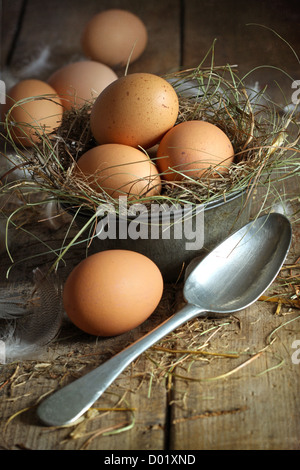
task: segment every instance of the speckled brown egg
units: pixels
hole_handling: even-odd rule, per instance
[[[105,144],[95,147],[89,150],[80,157],[74,170],[78,177],[84,178],[91,188],[100,192],[104,191],[109,195],[115,198],[124,195],[128,197],[159,195],[161,188],[161,180],[156,166],[145,153],[135,148],[121,144]]]
[[[164,179],[171,181],[184,179],[186,176],[194,178],[198,178],[202,176],[209,170],[210,177],[215,177],[219,174],[227,173],[234,157],[234,150],[230,140],[226,134],[219,128],[215,125],[205,121],[195,120],[180,123],[166,133],[159,145],[157,153],[157,165]]]
[[[48,82],[56,91],[60,98],[65,109],[70,109],[71,107],[78,108],[82,107],[85,103],[93,103],[99,94],[111,83],[118,78],[115,72],[108,66],[95,61],[85,60],[68,64],[56,71],[49,77]]]
[[[83,50],[86,56],[92,59],[108,65],[113,68],[115,68],[126,65],[129,60],[131,63],[138,59],[145,50],[148,40],[148,36],[146,27],[142,20],[136,15],[128,10],[117,9],[108,9],[93,16],[84,28],[81,40]]]
[[[149,148],[156,144],[175,123],[177,119],[179,108],[178,97],[173,87],[163,78],[153,74],[145,73],[134,73],[120,78],[107,87],[96,100],[91,111],[91,130],[98,144],[111,143],[119,143],[136,147],[140,146],[145,149]]]
[[[16,143],[29,147],[39,142],[43,136],[51,133],[60,125],[62,120],[63,108],[55,90],[47,83],[36,79],[29,79],[18,82],[8,93],[8,97],[5,109],[7,118],[10,124],[9,129],[11,136]]]
[[[65,282],[63,294],[63,302],[66,314],[73,323],[84,332],[98,336],[113,336],[126,332],[136,327],[146,320],[156,309],[161,299],[163,291],[163,279],[159,269],[153,261],[141,254],[126,250],[108,250],[91,255],[79,263],[72,271]]]

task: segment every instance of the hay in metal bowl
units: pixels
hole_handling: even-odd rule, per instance
[[[269,99],[265,89],[259,92],[246,87],[234,67],[228,65],[220,67],[201,67],[172,73],[164,77],[172,84],[179,97],[179,111],[177,123],[190,120],[205,120],[214,124],[224,131],[231,141],[235,152],[234,161],[226,174],[216,174],[216,170],[208,167],[204,175],[198,179],[187,175],[181,181],[171,182],[165,181],[162,174],[162,190],[160,195],[149,197],[142,195],[134,199],[128,199],[128,206],[137,202],[145,204],[153,202],[186,205],[209,204],[215,201],[224,201],[236,194],[246,191],[248,200],[255,189],[262,186],[272,192],[278,181],[299,174],[299,122],[297,122],[297,107],[287,114],[278,106]],[[65,112],[61,126],[51,135],[40,135],[41,143],[33,145],[30,151],[17,147],[8,132],[5,136],[6,141],[14,148],[17,160],[15,165],[24,169],[31,175],[29,179],[13,181],[3,184],[1,192],[5,193],[26,188],[27,193],[38,194],[43,206],[54,199],[62,205],[73,208],[76,214],[83,210],[91,215],[89,222],[92,226],[97,218],[97,209],[101,204],[110,202],[118,213],[118,202],[106,193],[92,189],[87,182],[74,175],[74,166],[81,155],[97,144],[91,133],[89,119],[92,103],[87,103],[83,107]],[[151,149],[142,149],[155,161],[155,152]],[[9,112],[4,126],[8,129]],[[274,195],[278,197],[275,188]],[[28,209],[28,203],[23,209]],[[80,234],[75,237],[76,241]]]

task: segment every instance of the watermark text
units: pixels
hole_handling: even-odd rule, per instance
[[[124,240],[128,238],[132,240],[143,239],[160,240],[158,239],[171,240],[184,240],[186,250],[198,250],[202,248],[204,243],[204,206],[199,204],[194,206],[189,204],[183,205],[162,203],[164,204],[153,203],[148,206],[140,203],[135,203],[128,206],[126,195],[119,198],[117,209],[113,203],[106,203],[99,206],[97,210],[97,215],[100,219],[97,225],[96,232],[96,236],[100,239]]]
[[[300,340],[294,340],[292,344],[292,348],[295,349],[294,353],[292,354],[291,359],[293,364],[300,364]]]
[[[4,81],[0,80],[0,104],[6,104],[6,86]]]
[[[292,94],[292,99],[291,97],[292,102],[294,105],[298,105],[300,102],[300,80],[294,80],[291,85],[294,90],[295,88],[295,90]]]

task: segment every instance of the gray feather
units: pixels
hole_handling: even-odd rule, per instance
[[[61,328],[64,315],[64,311],[62,303],[62,286],[57,275],[46,275],[38,268],[34,270],[34,287],[30,301],[26,303],[26,308],[22,307],[20,303],[7,302],[4,310],[6,317],[5,327],[0,328],[0,340],[2,340],[2,356],[5,349],[5,358],[1,362],[8,362],[30,358],[31,359],[38,359],[40,355],[44,353],[46,346],[50,344],[57,336]]]

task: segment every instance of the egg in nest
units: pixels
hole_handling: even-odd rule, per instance
[[[161,77],[148,73],[134,73],[122,77],[110,84],[98,97],[92,107],[90,121],[92,133],[98,144],[117,143],[147,149],[158,143],[167,131],[173,127],[177,119],[179,110],[179,102],[177,94],[171,84]]]
[[[60,98],[65,109],[69,109],[73,107],[78,108],[82,107],[85,103],[93,103],[100,93],[111,83],[118,78],[115,72],[108,66],[92,60],[84,60],[71,63],[64,66],[57,70],[49,77],[48,82],[56,91]]]
[[[55,90],[47,83],[43,81],[35,79],[27,79],[21,81],[14,85],[8,93],[7,101],[5,107],[5,112],[7,116],[9,131],[11,136],[16,143],[28,147],[30,147],[40,142],[43,136],[51,134],[55,129],[59,127],[62,121],[63,109],[61,102]]]
[[[83,154],[79,159],[74,169],[75,174],[84,179],[95,191],[100,192],[104,191],[109,195],[114,198],[125,195],[129,198],[140,196],[148,196],[158,195],[161,190],[161,180],[156,166],[146,154],[140,150],[123,144],[104,144],[92,148]]]
[[[160,143],[157,152],[157,165],[164,179],[169,181],[182,180],[186,177],[199,178],[206,174],[215,178],[219,174],[226,174],[234,158],[234,150],[231,142],[229,138],[220,128],[213,124],[206,121],[196,120],[191,120],[180,123],[167,132]]]

